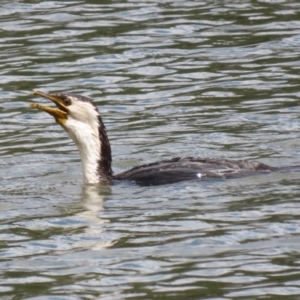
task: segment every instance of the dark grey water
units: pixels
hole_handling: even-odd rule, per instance
[[[1,117],[0,162],[0,295],[1,299],[236,299],[299,299],[300,291],[300,173],[293,172],[252,177],[228,181],[204,182],[187,182],[157,187],[140,187],[124,183],[107,188],[83,187],[79,157],[75,147],[60,127],[46,114],[29,108],[30,101],[47,102],[31,95],[33,88],[50,92],[71,91],[91,97],[96,101],[107,127],[113,150],[115,172],[123,171],[138,164],[179,156],[220,157],[258,160],[276,166],[299,164],[300,129],[299,80],[300,58],[300,2],[279,0],[242,1],[14,1],[2,0],[0,6],[0,113]]]

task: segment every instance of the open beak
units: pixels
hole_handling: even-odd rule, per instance
[[[56,104],[57,108],[54,108],[35,103],[30,104],[30,106],[46,112],[54,117],[57,123],[61,125],[65,124],[65,123],[67,119],[67,115],[69,111],[68,107],[64,105],[63,101],[64,97],[64,95],[60,94],[47,94],[40,91],[34,91],[33,93],[34,95],[38,95],[50,100]]]

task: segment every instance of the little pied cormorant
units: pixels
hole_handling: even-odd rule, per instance
[[[96,184],[98,183],[109,184],[116,180],[124,180],[133,181],[142,185],[156,185],[160,184],[173,183],[186,180],[200,180],[212,178],[218,178],[222,179],[231,178],[249,175],[257,173],[269,173],[270,171],[281,170],[285,168],[278,168],[254,161],[215,159],[204,159],[191,157],[183,158],[179,158],[141,165],[114,176],[111,166],[112,161],[110,144],[107,135],[106,130],[99,112],[92,100],[86,97],[69,93],[47,94],[40,91],[34,91],[33,93],[52,101],[56,104],[56,108],[45,106],[35,103],[31,104],[31,107],[44,111],[53,116],[58,124],[62,126],[76,145],[80,153],[82,164],[85,184]]]

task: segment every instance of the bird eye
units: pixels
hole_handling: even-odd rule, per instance
[[[71,105],[71,100],[68,98],[64,98],[63,101],[64,105],[67,106]]]

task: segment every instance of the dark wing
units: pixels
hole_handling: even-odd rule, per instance
[[[276,168],[257,162],[253,162],[238,160],[233,161],[229,160],[215,159],[202,159],[189,157],[187,158],[180,158],[142,165],[129,170],[114,176],[115,179],[120,180],[130,180],[142,185],[156,185],[179,182],[186,180],[193,180],[197,179],[199,180],[215,178],[225,179],[228,178],[240,177],[250,175],[256,172],[269,172],[277,169]]]

